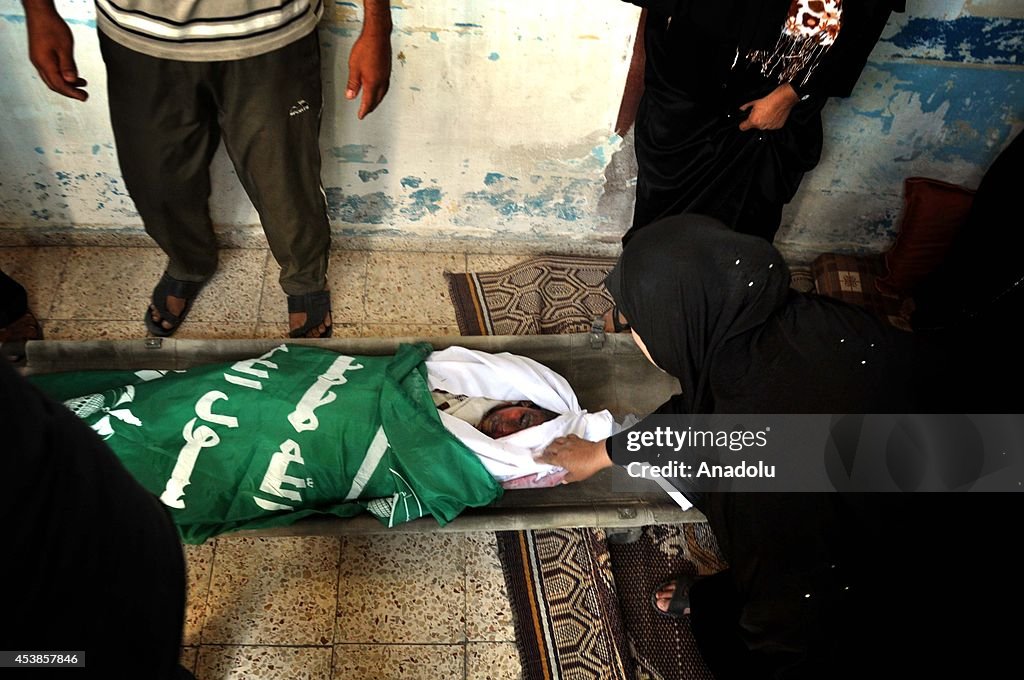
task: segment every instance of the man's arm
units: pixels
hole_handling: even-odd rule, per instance
[[[357,117],[362,119],[376,108],[383,99],[388,89],[391,69],[391,51],[390,36],[392,28],[391,12],[388,0],[364,0],[364,19],[362,32],[354,44],[349,57],[349,74],[345,95],[348,100],[356,99],[362,89],[363,94]]]
[[[54,6],[53,0],[22,0],[26,16],[29,46],[29,54],[30,60],[49,89],[64,96],[84,102],[88,97],[88,93],[83,89],[88,83],[80,77],[73,57],[73,37],[67,24],[59,15]]]

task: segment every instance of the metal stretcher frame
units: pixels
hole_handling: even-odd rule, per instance
[[[272,339],[236,340],[202,340],[150,339],[99,341],[33,341],[25,344],[25,374],[37,374],[77,370],[182,369],[202,364],[232,361],[256,356],[280,344],[311,344],[342,353],[370,355],[392,354],[402,342],[429,341],[437,350],[456,345],[492,352],[509,352],[531,357],[563,375],[575,389],[582,407],[594,412],[606,408],[620,421],[627,414],[646,415],[678,390],[678,382],[649,363],[627,335],[596,332],[565,335],[408,338],[350,338],[307,341]],[[306,518],[286,527],[235,532],[253,535],[345,535],[349,534],[490,531],[579,527],[630,528],[648,525],[701,521],[704,517],[694,509],[684,511],[653,481],[632,478],[617,466],[582,482],[545,489],[511,490],[489,507],[469,509],[443,528],[429,517],[388,529],[368,514],[346,519],[327,517]]]

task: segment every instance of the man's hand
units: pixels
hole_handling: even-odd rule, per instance
[[[581,481],[588,478],[604,468],[611,467],[613,463],[608,455],[604,440],[597,442],[582,439],[575,435],[570,435],[555,439],[538,459],[539,461],[564,468],[568,472],[563,483]]]
[[[388,0],[364,0],[364,25],[363,30],[353,46],[349,58],[349,74],[345,94],[347,99],[354,100],[362,90],[362,99],[357,115],[360,120],[374,110],[383,99],[388,90],[391,70],[391,51],[390,36],[392,25]]]
[[[73,38],[69,27],[56,11],[51,0],[25,0],[24,5],[27,24],[30,60],[49,89],[64,96],[81,101],[88,99],[88,94],[83,88],[87,85],[87,81],[80,77],[73,56]]]
[[[784,126],[793,107],[800,101],[796,92],[788,83],[784,83],[763,98],[748,102],[740,107],[741,112],[749,109],[749,114],[745,120],[740,123],[739,129],[744,131],[752,129],[769,130],[779,129]]]

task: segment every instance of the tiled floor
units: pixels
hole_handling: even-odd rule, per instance
[[[189,567],[188,608],[182,661],[201,679],[356,680],[389,678],[504,679],[521,677],[511,616],[493,534],[377,535],[362,537],[265,538],[225,537],[185,549]],[[42,322],[46,339],[143,338],[142,316],[165,259],[157,248],[87,247],[0,247],[0,268],[28,288],[31,308]],[[458,335],[442,271],[495,270],[527,258],[466,253],[335,252],[331,256],[329,275],[337,336]],[[286,300],[277,283],[278,267],[265,249],[222,250],[220,271],[203,292],[176,338],[284,337],[286,330]]]

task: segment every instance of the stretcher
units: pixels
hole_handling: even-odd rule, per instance
[[[619,532],[644,525],[700,521],[704,518],[696,509],[682,510],[655,481],[629,477],[623,468],[613,467],[583,482],[543,489],[507,490],[501,499],[486,507],[470,509],[442,528],[430,517],[387,528],[369,514],[351,518],[317,517],[303,519],[290,526],[237,532],[241,534],[278,535],[338,535],[395,532],[414,533],[432,531],[458,532],[585,527],[601,527]],[[563,375],[573,387],[583,408],[593,412],[607,408],[619,422],[628,414],[642,416],[654,410],[678,389],[678,382],[649,363],[627,335],[596,332],[565,335],[408,338],[348,338],[287,341],[296,344],[309,343],[341,353],[371,355],[393,354],[402,342],[427,341],[437,349],[458,345],[493,353],[508,352],[533,358]],[[95,341],[31,341],[24,346],[24,373],[33,374],[85,370],[183,369],[202,364],[244,359],[256,356],[282,343],[281,339],[226,340],[187,340],[148,338],[133,340]]]

